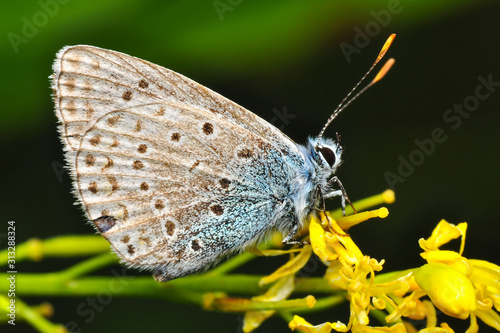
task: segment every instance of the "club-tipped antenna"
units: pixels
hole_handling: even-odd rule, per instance
[[[384,65],[377,74],[375,78],[367,85],[363,88],[353,97],[346,102],[339,108],[336,110],[335,115],[337,115],[338,114],[350,104],[374,84],[382,79],[392,66],[395,62],[395,58],[389,58]]]
[[[319,142],[330,123],[337,117],[340,112],[359,96],[363,93],[370,87],[377,82],[380,81],[394,63],[395,61],[393,58],[389,59],[384,65],[373,80],[365,87],[356,94],[353,98],[349,99],[352,94],[359,86],[371,72],[378,63],[384,56],[391,45],[393,41],[396,36],[395,34],[391,34],[385,43],[376,59],[372,65],[369,69],[351,90],[341,102],[337,107],[329,118],[324,126],[318,135],[317,142]]]

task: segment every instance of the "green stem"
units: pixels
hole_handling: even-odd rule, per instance
[[[309,298],[313,299],[312,295],[304,298],[287,300],[277,301],[260,301],[238,298],[224,298],[226,297],[216,298],[205,308],[209,310],[217,310],[227,312],[235,312],[258,311],[278,310],[300,308],[307,307]]]
[[[298,278],[295,285],[294,292],[299,293],[313,293],[315,294],[320,293],[324,293],[328,294],[337,293],[339,290],[332,289],[332,287],[328,285],[328,283],[324,278],[320,277],[311,277],[307,278]]]
[[[39,311],[37,311],[26,304],[20,299],[17,297],[13,299],[15,299],[15,323],[19,320],[24,320],[40,332],[45,333],[62,333],[67,332],[66,328],[61,325],[54,324],[45,318],[43,316]],[[11,305],[10,299],[0,294],[0,305],[3,310],[7,310],[7,306]],[[12,324],[7,323],[8,326]],[[10,314],[10,311],[6,312]]]
[[[198,293],[215,292],[219,291],[231,294],[252,295],[261,294],[267,290],[266,286],[260,288],[259,283],[262,276],[258,275],[241,275],[237,274],[218,276],[201,275],[183,278],[164,283],[158,283],[149,276],[128,276],[124,268],[111,270],[115,277],[84,277],[73,280],[63,280],[60,273],[27,273],[17,274],[18,294],[22,296],[90,296],[106,290],[120,297],[142,297],[161,298],[175,300],[175,297],[182,297],[183,292],[192,292],[197,293],[194,297],[198,303]],[[334,292],[322,278],[301,278],[297,282],[295,293],[309,294]],[[8,290],[7,274],[0,274],[0,290]],[[73,268],[72,275],[63,270],[63,276],[68,277],[74,275],[76,276],[85,269]],[[98,256],[95,260],[102,258],[104,263],[106,258]],[[190,295],[188,302],[193,299]]]
[[[324,310],[338,305],[345,302],[347,300],[344,293],[318,299],[317,299],[316,303],[313,308],[308,307],[304,307],[293,309],[294,314],[295,313],[301,313],[316,312]]]
[[[127,275],[125,268],[112,269],[113,277],[102,277],[98,276],[84,277],[73,280],[67,280],[63,281],[58,273],[29,273],[17,274],[17,294],[23,296],[84,296],[95,295],[105,289],[118,296],[165,298],[170,298],[171,294],[177,291],[192,291],[202,293],[220,291],[237,294],[253,295],[263,293],[267,288],[259,287],[258,283],[262,276],[235,275],[215,277],[204,276],[188,277],[165,283],[158,283],[149,276],[139,276]],[[8,290],[8,274],[0,274],[0,290]]]
[[[74,265],[67,269],[57,273],[61,281],[68,281],[95,271],[101,268],[109,265],[118,263],[117,257],[109,252],[89,259]]]
[[[381,325],[386,326],[387,326],[387,322],[386,322],[385,318],[387,315],[387,313],[383,311],[375,309],[372,309],[369,314],[377,320]]]
[[[246,252],[232,258],[216,267],[205,274],[207,276],[219,276],[228,273],[241,266],[252,260],[257,257],[257,256],[248,252]]]
[[[221,275],[226,274],[234,270],[259,256],[251,252],[245,252],[230,259],[216,267],[204,274],[206,276],[217,276]],[[273,246],[271,241],[259,243],[258,250],[264,250],[269,248]]]
[[[80,235],[76,236],[64,236],[56,237],[45,240],[34,238],[16,246],[15,251],[15,259],[16,263],[27,260],[38,261],[48,257],[67,257],[86,256],[98,254],[109,251],[109,243],[104,240],[101,236],[95,235]],[[0,251],[0,266],[7,266],[9,249]]]
[[[293,315],[290,311],[286,310],[281,310],[277,312],[287,324],[291,322],[293,319]],[[296,309],[293,310],[296,311]]]

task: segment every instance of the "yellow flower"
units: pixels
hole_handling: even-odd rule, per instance
[[[313,325],[296,315],[290,324],[290,328],[310,332],[328,333],[333,330],[340,332],[418,332],[413,326],[401,319],[408,318],[419,320],[427,318],[427,327],[418,333],[454,333],[445,322],[438,326],[435,307],[450,316],[462,319],[470,318],[471,324],[466,333],[474,333],[478,331],[477,318],[500,331],[500,317],[497,312],[500,308],[500,266],[484,261],[469,259],[462,256],[465,244],[467,224],[452,225],[443,220],[437,226],[430,237],[418,241],[424,251],[421,255],[428,263],[418,268],[376,276],[376,272],[381,271],[384,260],[378,261],[363,254],[359,248],[345,231],[349,227],[372,217],[386,217],[387,211],[377,210],[340,218],[336,220],[330,215],[322,216],[322,221],[312,217],[309,227],[312,251],[329,266],[324,276],[332,290],[346,290],[346,297],[350,303],[350,315],[348,324],[327,322],[319,325]],[[396,325],[377,327],[369,326],[369,314],[371,310],[386,311],[385,321]],[[440,250],[441,246],[456,238],[462,238],[459,252]],[[422,300],[427,295],[432,301]]]
[[[358,333],[379,333],[383,332],[400,333],[417,333],[415,328],[406,319],[426,320],[426,328],[422,329],[418,333],[454,333],[446,323],[437,323],[436,307],[447,315],[461,319],[470,318],[471,323],[467,333],[478,333],[477,317],[488,325],[500,331],[500,278],[500,267],[486,261],[470,259],[463,256],[467,227],[467,223],[461,223],[455,226],[443,220],[439,222],[429,238],[419,240],[419,244],[424,251],[420,254],[428,263],[420,267],[398,272],[378,274],[383,268],[384,260],[377,260],[364,254],[346,231],[351,227],[374,217],[385,218],[388,214],[387,209],[382,208],[343,217],[328,213],[311,216],[309,224],[310,245],[285,251],[273,249],[268,255],[290,253],[290,260],[273,273],[261,279],[260,284],[275,283],[264,295],[252,298],[253,301],[278,301],[286,299],[293,292],[295,275],[307,262],[313,251],[327,267],[324,278],[334,294],[337,290],[349,300],[350,312],[348,322],[336,321],[313,325],[300,316],[295,315],[289,323],[291,329],[311,333],[349,332]],[[275,311],[249,311],[245,318],[245,331],[251,331]],[[458,252],[439,249],[452,240],[461,238],[460,248]],[[385,319],[386,326],[370,326],[370,312],[382,323]],[[365,203],[372,202],[374,198],[379,201],[380,197],[369,198]],[[315,306],[312,301],[309,307]]]
[[[322,222],[313,217],[309,225],[312,250],[324,261],[328,261],[329,266],[324,277],[333,289],[342,289],[347,291],[347,297],[350,302],[351,312],[350,320],[347,325],[339,322],[335,324],[314,326],[308,330],[323,330],[327,327],[344,333],[350,329],[357,332],[367,332],[369,320],[368,314],[372,308],[385,308],[385,304],[380,298],[376,298],[385,292],[392,292],[399,289],[404,289],[403,293],[407,291],[409,287],[404,278],[394,281],[390,281],[379,284],[374,283],[375,272],[381,270],[384,261],[379,261],[364,255],[352,239],[339,225],[348,226],[354,225],[373,217],[386,217],[388,213],[386,208],[373,211],[365,212],[335,220],[331,216],[325,217]],[[378,332],[382,328],[369,328],[374,332]],[[398,328],[391,328],[389,332],[397,332]]]
[[[317,325],[313,325],[308,322],[303,318],[299,316],[295,315],[293,319],[289,324],[290,329],[294,330],[298,329],[306,333],[329,333],[333,330],[340,332],[348,332],[349,328],[343,324],[338,322],[336,323],[331,323],[327,322],[322,324]],[[353,333],[405,333],[407,332],[403,324],[401,323],[388,327],[373,327],[357,323],[353,325],[350,331]]]
[[[429,263],[415,270],[415,280],[436,306],[447,315],[463,319],[471,317],[471,325],[467,332],[473,333],[478,331],[476,316],[488,325],[500,331],[500,316],[494,309],[500,312],[500,267],[487,261],[468,259],[462,256],[467,228],[467,223],[461,223],[456,226],[442,219],[429,238],[419,240],[420,245],[424,251],[421,255]],[[439,250],[439,247],[458,237],[462,238],[459,252]]]
[[[290,329],[293,330],[298,329],[306,333],[330,333],[332,329],[332,324],[330,323],[325,323],[318,325],[313,325],[308,322],[303,318],[299,316],[295,315],[292,320],[289,324]]]
[[[462,254],[463,252],[465,241],[465,236],[467,227],[467,223],[461,223],[456,226],[445,221],[446,220],[441,220],[433,231],[431,235],[428,239],[419,239],[419,246],[426,251],[438,250],[440,246],[445,244],[454,239],[458,238],[462,236],[460,251],[459,253]]]
[[[295,250],[287,251],[279,251],[282,253],[291,253],[291,259],[287,263],[276,270],[276,271],[269,275],[264,277],[260,280],[259,285],[264,285],[276,281],[281,278],[289,275],[294,274],[302,268],[306,264],[310,257],[312,252],[311,250],[311,246],[305,245],[299,250],[297,255],[294,255]]]

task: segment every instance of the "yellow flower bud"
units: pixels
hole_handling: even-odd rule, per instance
[[[450,316],[462,319],[468,318],[469,314],[476,310],[476,295],[472,284],[465,274],[447,265],[439,263],[431,263],[423,266],[415,271],[415,279],[419,286],[425,291],[432,301],[434,305],[446,314]]]

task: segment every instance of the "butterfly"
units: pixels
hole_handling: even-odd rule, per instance
[[[342,148],[337,141],[321,137],[324,131],[336,114],[332,116],[320,135],[309,139],[306,145],[298,145],[278,129],[253,113],[205,87],[171,70],[122,53],[86,45],[66,46],[58,52],[51,77],[54,103],[67,164],[73,183],[74,192],[91,224],[108,241],[119,258],[130,267],[152,271],[156,281],[166,281],[206,270],[229,254],[243,250],[261,241],[274,229],[285,234],[284,241],[292,243],[309,216],[318,212],[326,198],[341,196],[343,205],[347,196],[335,173],[341,162]]]

